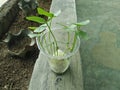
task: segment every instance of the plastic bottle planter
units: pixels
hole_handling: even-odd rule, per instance
[[[48,59],[49,65],[53,72],[54,71],[56,73],[60,74],[65,72],[68,68],[70,64],[71,59],[70,57],[75,54],[77,50],[78,50],[80,45],[80,41],[79,37],[76,37],[76,41],[74,38],[74,33],[72,32],[68,32],[64,30],[60,30],[61,29],[57,30],[54,30],[53,33],[56,39],[57,43],[57,46],[56,43],[55,44],[54,39],[52,35],[48,32],[47,32],[42,35],[40,36],[42,37],[37,37],[37,39],[36,39],[38,47],[44,55],[48,57]],[[73,44],[74,42],[74,46]]]
[[[28,30],[22,30],[17,34],[8,34],[7,38],[3,41],[7,44],[8,49],[8,53],[14,56],[24,57],[24,56],[26,53],[27,52],[34,48],[35,42],[35,40],[28,37],[28,33],[30,33],[30,31]]]

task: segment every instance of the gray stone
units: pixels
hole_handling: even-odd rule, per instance
[[[119,0],[76,0],[77,13],[78,21],[87,20],[85,19],[90,19],[91,23],[83,28],[83,29],[87,31],[90,37],[90,39],[86,41],[82,41],[81,44],[81,49],[80,47],[82,62],[83,70],[84,84],[85,90],[120,90],[120,11],[119,13],[120,8],[120,4]]]
[[[7,1],[1,8],[0,6],[0,38],[1,36],[1,35],[7,32],[9,27],[12,23],[16,16],[19,10],[17,3],[18,3],[18,0],[9,0],[11,1]]]
[[[4,6],[4,3],[7,3],[5,2],[9,0],[3,0],[5,1],[1,0],[0,3],[0,8],[3,4]]]

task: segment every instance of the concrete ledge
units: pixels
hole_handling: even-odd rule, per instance
[[[19,0],[9,0],[11,1],[7,1],[1,8],[0,6],[0,38],[1,36],[1,35],[7,32],[9,27],[15,18],[19,10],[18,5],[17,4]]]
[[[41,53],[40,53],[38,58],[35,64],[35,65],[31,79],[29,87],[29,90],[83,90],[83,85],[81,63],[81,59],[79,51],[75,54],[75,55],[71,57],[71,63],[70,67],[67,71],[67,72],[62,75],[57,75],[50,70],[47,60],[49,59]],[[52,0],[52,3],[50,11],[52,12],[56,12],[56,11],[61,9],[62,13],[57,17],[53,20],[52,24],[52,28],[61,28],[60,26],[56,24],[58,22],[66,24],[67,23],[72,23],[77,22],[76,9],[75,4],[75,0]],[[61,37],[63,37],[62,35]]]

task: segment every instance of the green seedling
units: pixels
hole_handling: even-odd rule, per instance
[[[31,27],[27,27],[33,31],[34,32],[28,35],[32,38],[36,37],[40,37],[43,32],[47,30],[49,31],[49,33],[52,37],[54,41],[51,46],[51,50],[55,51],[54,52],[55,54],[57,50],[58,51],[59,47],[58,48],[58,43],[51,27],[51,23],[53,18],[57,17],[61,12],[60,10],[56,13],[54,14],[46,11],[41,8],[37,8],[37,11],[40,16],[29,16],[25,18],[30,21],[31,21],[41,24],[43,24],[38,27],[33,27],[35,26]],[[69,33],[72,32],[74,33],[74,37],[72,45],[72,47],[69,47],[69,43],[67,45],[68,49],[69,48],[70,52],[72,52],[75,46],[77,37],[80,37],[87,38],[87,33],[79,28],[81,28],[81,26],[83,26],[89,23],[91,21],[87,20],[79,23],[73,23],[69,25],[58,24],[64,27],[62,28],[68,32],[68,42],[70,41],[70,35]],[[47,17],[47,19],[42,18],[41,15]],[[41,43],[42,48],[44,48],[44,45],[43,47],[41,42],[40,45]],[[58,52],[57,53],[56,55],[58,55]],[[48,50],[49,52],[51,51],[49,50]],[[46,43],[46,38],[45,41]],[[51,41],[50,39],[49,41]]]

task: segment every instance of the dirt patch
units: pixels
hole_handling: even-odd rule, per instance
[[[21,50],[25,49],[25,47],[30,45],[31,41],[32,40],[28,37],[22,37],[24,38],[19,38],[11,40],[11,42],[9,42],[9,43],[8,47],[9,45],[9,50],[15,53],[19,53]]]
[[[24,58],[14,57],[10,55],[9,56],[7,45],[4,43],[0,43],[0,73],[1,71],[0,76],[0,90],[28,90],[28,87],[30,80],[34,65],[36,59],[37,59],[39,52],[37,48],[36,48],[31,52],[26,53],[26,57]],[[38,25],[31,22],[29,22],[23,19],[23,15],[21,11],[20,11],[17,16],[12,25],[9,29],[10,34],[11,33],[15,33],[13,34],[17,33],[22,29],[24,29],[28,27],[29,26],[37,25],[36,26]],[[51,0],[40,0],[40,7],[41,7],[48,11],[51,3]],[[27,41],[25,39],[25,42],[21,42],[24,43]],[[14,49],[13,47],[12,49]]]

